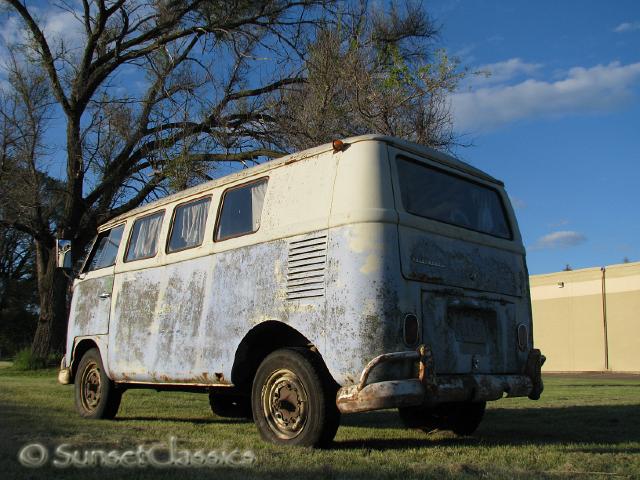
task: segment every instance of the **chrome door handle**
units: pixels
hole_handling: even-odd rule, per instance
[[[104,299],[110,298],[111,296],[111,294],[109,293],[104,292],[104,293],[99,294],[99,298]]]

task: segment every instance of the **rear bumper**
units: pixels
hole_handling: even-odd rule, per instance
[[[464,401],[483,401],[496,400],[504,396],[513,397],[527,396],[532,399],[538,399],[543,389],[541,374],[541,367],[545,359],[537,348],[530,352],[524,372],[517,375],[500,375],[480,374],[458,375],[436,375],[431,352],[428,347],[420,346],[417,351],[399,352],[380,355],[372,360],[364,369],[359,384],[338,389],[336,403],[341,413],[353,413],[381,409]],[[377,366],[383,363],[405,360],[415,360],[419,362],[419,378],[387,381],[367,384],[368,375]]]

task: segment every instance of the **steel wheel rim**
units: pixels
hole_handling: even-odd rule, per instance
[[[304,430],[308,417],[308,396],[303,384],[297,375],[288,369],[279,369],[270,374],[262,389],[262,405],[265,418],[271,430],[281,439],[292,439],[296,437]]]
[[[92,361],[86,365],[81,378],[81,402],[84,409],[90,412],[94,411],[97,407],[100,401],[102,390],[100,370],[96,362]]]

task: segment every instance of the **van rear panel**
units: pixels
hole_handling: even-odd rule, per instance
[[[518,329],[522,324],[529,333],[532,321],[526,304],[529,300],[525,278],[526,266],[517,227],[505,205],[506,197],[501,186],[435,165],[428,161],[410,157],[398,152],[389,159],[394,162],[396,207],[399,214],[398,235],[401,272],[404,280],[421,285],[413,290],[420,312],[423,342],[432,348],[435,371],[439,374],[515,374],[522,372],[530,345],[518,345]]]

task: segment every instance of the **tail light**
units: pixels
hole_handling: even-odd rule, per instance
[[[417,345],[419,341],[420,336],[418,319],[415,315],[411,314],[407,314],[404,319],[404,323],[403,330],[404,341],[407,346],[413,347]]]
[[[526,325],[521,323],[517,328],[517,336],[518,348],[522,351],[526,350],[528,343],[528,330]]]

